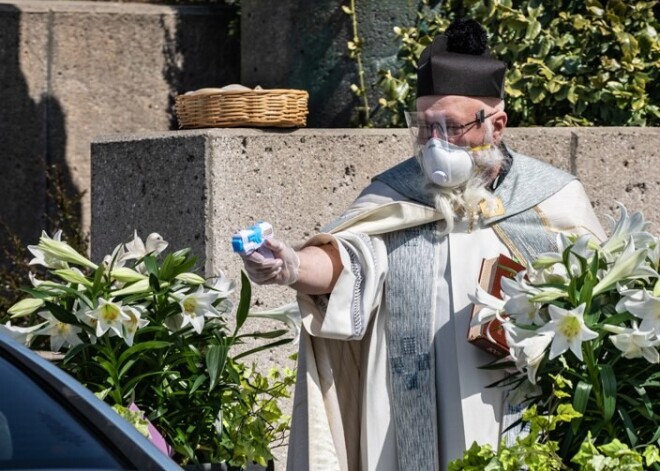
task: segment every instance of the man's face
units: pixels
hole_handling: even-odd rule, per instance
[[[428,96],[420,97],[417,101],[417,111],[424,116],[425,122],[430,123],[441,121],[446,132],[442,135],[434,135],[443,133],[435,130],[432,137],[437,137],[448,141],[455,145],[469,147],[476,147],[484,144],[486,136],[487,128],[483,123],[475,122],[479,113],[483,110],[486,117],[491,114],[490,119],[500,113],[477,98],[461,96],[445,95],[447,96]]]

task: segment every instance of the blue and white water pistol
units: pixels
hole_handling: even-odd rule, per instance
[[[263,246],[266,240],[271,239],[274,235],[273,226],[269,223],[264,221],[260,221],[246,229],[240,230],[232,235],[232,245],[233,251],[243,256],[248,256],[255,251],[257,251],[267,258],[273,258],[272,252],[267,248]]]

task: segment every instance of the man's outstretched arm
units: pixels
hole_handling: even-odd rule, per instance
[[[248,256],[243,258],[245,269],[250,279],[257,284],[273,284],[288,285],[299,292],[312,295],[329,294],[333,289],[342,269],[342,265],[337,248],[331,244],[326,244],[318,246],[308,246],[298,251],[281,241],[272,239],[265,242],[265,246],[273,252],[274,258],[267,258],[258,252],[254,252]]]

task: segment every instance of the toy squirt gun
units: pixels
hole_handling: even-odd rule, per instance
[[[272,225],[268,222],[260,221],[246,229],[240,230],[232,235],[232,247],[234,252],[242,256],[248,256],[256,251],[268,258],[274,258],[273,254],[268,248],[264,246],[265,242],[273,237],[274,233]]]

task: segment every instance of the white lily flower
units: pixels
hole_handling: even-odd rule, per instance
[[[66,242],[42,237],[37,247],[44,253],[47,258],[59,260],[65,263],[71,263],[84,266],[96,270],[98,266],[79,253]],[[48,267],[52,269],[57,267]]]
[[[630,239],[626,247],[613,264],[596,285],[593,290],[594,296],[603,292],[609,288],[624,280],[629,279],[649,277],[658,277],[658,273],[650,267],[646,259],[647,249],[635,250],[634,240]]]
[[[543,253],[537,256],[532,263],[533,267],[538,270],[550,267],[557,264],[563,264],[562,254],[557,252],[546,252],[548,253]],[[558,245],[562,245],[559,239],[558,241]]]
[[[554,337],[552,334],[544,333],[524,340],[517,344],[515,347],[522,348],[519,358],[524,358],[526,365],[526,370],[529,382],[536,385],[536,375],[539,367],[544,357],[548,347],[552,342]]]
[[[651,331],[660,336],[660,297],[654,296],[646,290],[643,289],[639,290],[631,290],[623,291],[623,296],[616,306],[616,310],[619,312],[627,311],[642,320],[640,327],[641,331]]]
[[[74,346],[82,343],[82,340],[77,335],[83,330],[79,327],[59,321],[53,314],[47,311],[41,311],[37,314],[47,321],[40,330],[35,332],[35,335],[45,335],[50,336],[50,347],[52,351],[59,351],[64,346]]]
[[[578,257],[585,259],[589,263],[594,255],[597,247],[591,234],[585,234],[576,238],[569,251],[569,255],[568,259],[569,263],[569,270],[573,277],[578,277],[582,275],[582,265]]]
[[[592,234],[583,234],[577,238],[573,248],[572,252],[578,255],[587,260],[589,260],[599,251],[600,247],[600,243],[598,239]]]
[[[584,322],[583,316],[586,305],[582,304],[574,309],[568,310],[552,305],[547,306],[552,320],[536,332],[541,333],[551,332],[554,333],[549,359],[551,360],[562,354],[569,348],[581,362],[583,359],[581,346],[584,341],[591,340],[599,336],[598,334],[587,327]]]
[[[33,313],[35,311],[44,305],[44,300],[37,298],[26,298],[19,301],[10,307],[7,312],[11,315],[12,318],[23,317]]]
[[[660,265],[660,238],[655,237],[653,242],[649,244],[648,251],[647,255],[652,265],[656,267]]]
[[[545,287],[544,289],[539,291],[538,293],[531,296],[531,302],[540,304],[544,304],[549,303],[558,299],[567,298],[568,294],[566,290],[558,288],[550,287]]]
[[[48,280],[41,280],[37,279],[35,275],[31,272],[28,272],[28,276],[31,283],[33,287],[38,288],[49,288],[62,289],[64,285]]]
[[[525,339],[536,335],[536,331],[530,329],[518,327],[511,319],[504,319],[501,324],[501,326],[504,331],[505,336],[507,345],[512,346]],[[511,349],[511,356],[515,361],[517,358],[517,352]]]
[[[219,297],[227,298],[231,293],[233,293],[236,287],[236,282],[233,280],[227,279],[222,271],[220,271],[217,276],[211,278],[207,280],[206,284],[208,288],[212,290],[217,292]]]
[[[130,319],[129,315],[125,313],[125,307],[122,307],[122,301],[114,302],[100,298],[99,298],[97,308],[87,313],[89,317],[96,320],[96,336],[101,337],[109,330],[122,337],[122,326],[125,321],[129,321]]]
[[[134,239],[125,245],[125,253],[122,254],[120,258],[121,262],[134,259],[140,259],[149,254],[157,255],[163,251],[169,244],[157,233],[153,233],[149,234],[146,240],[146,243],[138,236],[137,231],[134,231]]]
[[[515,360],[516,366],[520,371],[525,371],[531,384],[536,385],[536,374],[548,348],[554,337],[554,332],[542,332],[516,328],[515,324],[511,322],[502,323],[513,360]]]
[[[658,238],[647,232],[641,232],[632,235],[636,247],[641,248],[646,248],[651,254],[654,250],[657,246]],[[655,260],[657,261],[657,257]]]
[[[205,292],[201,285],[196,292],[184,296],[180,299],[179,303],[182,309],[181,313],[182,317],[181,328],[189,324],[193,326],[194,330],[199,334],[202,332],[205,321],[205,317],[220,317],[221,314],[216,310],[212,303],[218,299],[218,293],[211,291]]]
[[[28,245],[28,249],[35,257],[30,261],[28,265],[41,265],[51,269],[65,268],[68,266],[66,262],[45,251],[38,245]],[[42,234],[39,241],[46,239],[53,240],[61,243],[62,230],[58,230],[51,239],[45,231],[42,231]]]
[[[616,287],[618,292],[621,297],[615,306],[616,312],[621,313],[629,311],[625,305],[631,301],[634,301],[638,303],[643,301],[644,289],[639,289],[631,288],[626,284],[621,283],[617,283]]]
[[[234,302],[227,298],[223,298],[215,306],[216,311],[221,315],[219,316],[225,316],[229,315],[233,312],[234,308]]]
[[[111,292],[112,297],[121,296],[132,294],[145,293],[151,290],[149,279],[145,277],[145,278],[129,285],[118,290]]]
[[[194,273],[189,272],[185,272],[179,274],[175,276],[175,280],[176,279],[185,283],[193,285],[200,285],[205,283],[207,281],[202,277]]]
[[[72,268],[58,269],[52,272],[67,282],[84,286],[92,288],[93,282],[86,277],[80,270],[74,267]]]
[[[619,221],[615,221],[610,215],[605,215],[611,222],[612,228],[610,237],[600,245],[602,249],[606,254],[613,254],[621,251],[631,237],[632,237],[638,247],[645,247],[653,238],[646,230],[651,223],[645,221],[643,215],[639,212],[635,212],[629,215],[625,206],[617,201],[620,210]]]
[[[102,262],[105,267],[109,269],[112,265],[113,270],[124,266],[124,262],[122,259],[126,252],[124,246],[124,244],[120,244],[113,249],[112,253],[104,256]]]
[[[87,325],[91,327],[96,331],[96,328],[98,323],[97,319],[90,317],[89,314],[93,312],[93,308],[88,306],[79,300],[75,300],[72,311],[73,310],[74,314],[78,320]],[[96,336],[88,332],[86,332],[92,344],[96,344]]]
[[[569,282],[569,274],[566,268],[561,261],[550,265],[544,266],[541,264],[532,263],[527,269],[527,277],[532,285],[545,284],[550,284],[567,285]]]
[[[505,302],[501,299],[496,297],[489,293],[480,286],[478,285],[474,295],[468,293],[468,297],[473,304],[481,307],[472,323],[474,325],[478,325],[483,324],[492,320],[504,313],[504,306]]]
[[[37,287],[44,283],[45,283],[45,281],[37,279],[33,272],[29,271],[28,274],[29,280],[33,287]]]
[[[656,335],[654,331],[650,330],[640,330],[636,322],[632,322],[632,328],[626,328],[618,326],[605,324],[603,328],[608,331],[617,334],[609,337],[616,348],[623,352],[622,357],[630,359],[643,357],[652,364],[656,364],[660,362],[660,354],[656,348],[660,343],[657,338],[653,339]]]
[[[8,321],[5,325],[0,324],[0,335],[6,335],[12,338],[18,342],[24,345],[29,346],[34,335],[36,331],[37,331],[47,324],[46,322],[28,327],[14,326],[11,325],[11,321]]]
[[[251,317],[266,318],[276,320],[285,323],[294,334],[296,344],[298,340],[301,328],[301,315],[297,301],[271,310],[262,311],[256,312],[250,311],[248,315]]]
[[[38,253],[43,255],[43,262],[52,261],[59,261],[62,265],[54,266],[44,265],[50,268],[68,268],[67,263],[71,263],[84,266],[96,270],[98,266],[79,253],[67,243],[53,238],[46,237],[42,236],[34,251],[31,250],[34,255]],[[30,263],[34,262],[43,264],[41,260],[33,259]]]
[[[142,308],[135,306],[125,306],[123,312],[127,315],[129,319],[123,321],[124,335],[124,339],[127,345],[132,346],[135,333],[141,328],[149,324],[149,320],[142,318]]]
[[[557,244],[558,250],[558,254],[561,256],[566,249],[574,245],[576,238],[576,234],[571,234],[559,232],[556,237]]]
[[[524,279],[526,275],[526,271],[522,271],[517,274],[515,279],[502,278],[501,285],[506,301],[503,308],[506,313],[514,318],[517,323],[527,325],[531,324],[538,325],[542,325],[545,323],[539,315],[540,308],[538,304],[532,302],[531,297],[541,291],[529,285]]]
[[[138,281],[147,279],[147,276],[132,269],[127,267],[117,267],[110,272],[111,277],[120,282],[125,283],[130,283]]]
[[[561,264],[564,265],[563,254],[566,250],[569,250],[568,261],[569,262],[568,271],[572,276],[579,276],[581,273],[581,269],[579,261],[575,255],[580,255],[580,247],[575,251],[578,238],[575,234],[570,234],[560,233],[557,235],[558,255],[561,259]]]

